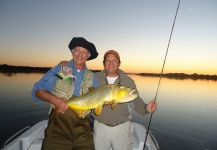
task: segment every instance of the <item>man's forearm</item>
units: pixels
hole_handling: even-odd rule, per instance
[[[55,100],[57,97],[49,92],[45,90],[37,90],[35,93],[35,94],[37,97],[38,98],[44,101],[48,102],[52,104],[54,104]]]

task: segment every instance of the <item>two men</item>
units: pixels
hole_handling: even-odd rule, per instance
[[[105,70],[95,74],[88,70],[85,64],[87,60],[95,59],[98,55],[98,54],[94,45],[83,38],[73,38],[69,45],[69,49],[71,50],[73,58],[70,62],[63,62],[58,65],[47,72],[34,86],[32,93],[33,98],[38,101],[46,101],[52,104],[51,114],[49,119],[48,126],[45,131],[45,139],[43,140],[42,149],[47,150],[53,149],[58,150],[70,150],[74,149],[85,150],[93,150],[95,145],[96,150],[109,150],[113,147],[113,150],[131,150],[130,121],[130,113],[129,108],[132,107],[140,114],[144,115],[149,112],[155,112],[157,105],[154,100],[145,105],[142,99],[138,97],[130,103],[118,104],[116,108],[112,111],[110,106],[104,106],[100,116],[92,114],[95,119],[94,126],[94,144],[90,126],[89,125],[89,114],[84,119],[79,117],[73,111],[69,109],[65,101],[72,96],[78,96],[87,93],[89,87],[95,87],[101,86],[108,84],[120,84],[136,89],[136,86],[133,80],[128,76],[119,68],[121,63],[119,54],[115,51],[111,50],[105,53],[103,63]],[[56,112],[58,110],[63,113]]]

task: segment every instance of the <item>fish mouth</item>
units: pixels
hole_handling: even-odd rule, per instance
[[[139,94],[133,94],[129,95],[127,99],[130,101],[131,100],[135,99],[138,95]]]
[[[129,95],[133,95],[133,93],[137,90],[133,89],[132,89],[129,94]]]
[[[138,98],[138,94],[132,94],[137,90],[134,89],[130,90],[130,91],[128,95],[124,100],[124,102],[128,102],[136,98],[137,96]]]

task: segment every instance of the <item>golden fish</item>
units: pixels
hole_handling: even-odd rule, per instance
[[[135,89],[132,89],[122,85],[114,84],[109,84],[111,85],[107,85],[97,88],[95,88],[91,90],[88,93],[81,96],[75,97],[73,97],[67,100],[67,103],[70,109],[77,113],[79,117],[84,117],[86,111],[91,111],[89,110],[94,109],[94,113],[99,116],[102,110],[102,106],[106,104],[112,104],[111,108],[114,109],[118,103],[123,103],[131,101],[137,97],[139,95],[137,94],[133,94],[134,91],[135,93]]]

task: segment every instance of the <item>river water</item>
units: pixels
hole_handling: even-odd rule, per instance
[[[152,117],[150,129],[157,140],[161,150],[217,150],[217,81],[205,80],[194,80],[188,79],[182,80],[162,78],[159,92],[157,98],[158,108]],[[31,126],[40,121],[48,118],[48,113],[49,105],[44,102],[36,102],[31,97],[31,90],[35,82],[39,80],[44,75],[39,73],[30,73],[4,74],[0,73],[0,126],[0,148],[6,140],[15,133],[26,126]],[[135,80],[140,95],[146,103],[155,97],[156,92],[159,79],[158,77],[147,77],[135,75],[129,75]],[[147,128],[150,118],[150,114],[145,116],[141,116],[134,112],[132,121],[142,124]]]

